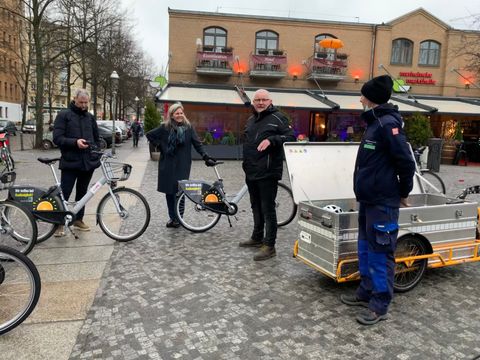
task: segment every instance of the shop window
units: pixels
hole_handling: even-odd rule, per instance
[[[434,66],[439,66],[440,60],[440,50],[441,46],[438,42],[430,40],[420,42],[419,59],[419,65]]]
[[[315,37],[314,47],[315,57],[330,60],[335,60],[335,49],[329,48],[324,48],[319,45],[319,42],[324,39],[331,38],[335,39],[338,38],[333,35],[329,34],[320,34]]]
[[[206,51],[217,52],[221,52],[226,47],[227,41],[227,32],[225,29],[218,27],[210,27],[205,29],[204,28],[203,50]]]
[[[412,65],[413,47],[413,42],[407,39],[401,38],[403,39],[397,39],[392,42],[391,64],[400,65]]]
[[[275,32],[268,30],[263,30],[256,33],[255,53],[259,55],[272,55],[274,50],[278,50],[279,35]]]

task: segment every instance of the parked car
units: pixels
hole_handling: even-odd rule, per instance
[[[0,120],[0,132],[6,132],[10,135],[12,135],[16,136],[16,132],[17,130],[15,125],[13,121],[5,120]]]
[[[23,126],[22,128],[22,132],[25,133],[35,133],[36,131],[36,124],[35,120],[27,120]]]
[[[126,126],[124,122],[120,120],[116,120],[115,122],[115,126],[118,132],[119,130],[121,134],[121,141],[118,142],[120,142],[127,139],[128,138],[127,134],[127,130]],[[100,126],[108,126],[111,128],[113,125],[113,121],[109,120],[97,120],[97,125]]]
[[[110,125],[98,125],[99,132],[99,136],[103,138],[107,141],[107,144],[110,148],[112,141],[112,128],[114,128]],[[122,138],[121,135],[121,131],[117,126],[117,129],[115,137],[115,142],[118,143],[116,144],[121,143]]]
[[[99,126],[98,128],[99,132],[100,142],[100,149],[104,149],[111,146],[112,142],[112,136],[111,127],[109,130],[107,127]],[[42,147],[45,151],[57,146],[53,142],[53,131],[48,131],[44,133],[44,137],[42,141]],[[121,137],[120,132],[116,132],[116,141],[121,141],[119,140]]]

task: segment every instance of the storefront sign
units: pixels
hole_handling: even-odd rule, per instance
[[[233,59],[233,55],[231,54],[227,54],[212,52],[197,52],[197,60],[210,60],[227,61],[232,61]]]
[[[406,78],[405,81],[408,84],[435,85],[436,84],[436,80],[432,79],[432,73],[426,72],[415,72],[409,71],[411,72],[400,72],[398,76]]]

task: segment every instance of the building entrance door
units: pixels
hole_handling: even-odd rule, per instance
[[[326,141],[327,137],[327,115],[324,113],[315,112],[311,112],[309,122],[309,131],[308,136],[310,141]]]

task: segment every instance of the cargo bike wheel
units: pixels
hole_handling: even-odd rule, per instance
[[[413,259],[396,263],[395,267],[394,288],[395,292],[406,292],[414,288],[420,281],[427,267],[428,259]],[[395,259],[412,257],[426,254],[427,250],[426,246],[420,238],[411,235],[400,238],[398,241],[395,255]]]

